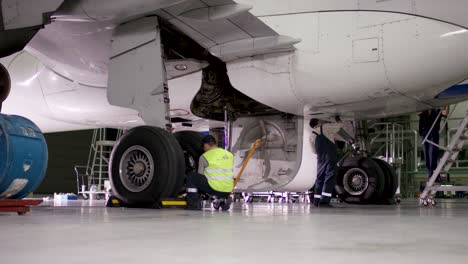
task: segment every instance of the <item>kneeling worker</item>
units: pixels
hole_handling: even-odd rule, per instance
[[[187,176],[187,209],[196,210],[202,210],[202,201],[200,197],[202,193],[218,197],[220,202],[218,205],[224,210],[229,210],[231,202],[230,194],[233,190],[234,180],[234,159],[233,154],[228,151],[217,147],[216,139],[212,136],[205,136],[202,140],[203,148],[205,152],[200,158],[198,172]]]

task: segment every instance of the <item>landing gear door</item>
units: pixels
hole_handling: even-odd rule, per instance
[[[162,127],[170,126],[168,117],[169,103],[166,73],[164,66],[159,25],[157,17],[147,17],[119,25],[114,31],[112,43],[112,53],[110,59],[107,96],[110,104],[117,106],[134,109],[138,111],[140,116],[147,125]]]

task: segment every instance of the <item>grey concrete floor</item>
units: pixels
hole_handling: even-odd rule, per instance
[[[23,216],[12,214],[0,213],[0,263],[22,264],[41,263],[125,263],[129,264],[156,263],[172,264],[181,263],[225,264],[234,263],[409,263],[466,263],[468,259],[468,200],[453,202],[443,202],[436,208],[418,208],[412,200],[398,206],[360,206],[340,205],[331,209],[316,209],[306,205],[256,204],[250,205],[236,204],[230,212],[167,210],[154,210],[113,208],[75,204],[60,207],[42,206]]]

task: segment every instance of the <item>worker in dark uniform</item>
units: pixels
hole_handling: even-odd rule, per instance
[[[336,182],[336,176],[338,156],[337,154],[336,145],[324,134],[322,125],[319,125],[319,119],[312,119],[310,122],[310,126],[313,130],[313,134],[311,137],[311,143],[313,152],[317,154],[318,163],[317,170],[317,176],[314,193],[314,206],[319,207],[332,207],[330,203],[332,195]]]
[[[231,202],[230,194],[233,190],[234,182],[234,159],[233,154],[228,151],[218,147],[215,138],[212,136],[205,136],[202,140],[203,148],[205,152],[200,158],[198,172],[188,175],[187,180],[187,209],[196,210],[202,210],[202,205],[201,194],[207,194],[219,198],[215,202],[224,210],[229,210]]]
[[[422,112],[419,115],[420,118],[419,123],[419,133],[422,140],[426,139],[436,144],[439,144],[440,134],[439,135],[440,128],[440,124],[442,117],[446,117],[448,114],[448,108],[444,108],[443,110],[439,109],[435,109]],[[433,173],[436,169],[438,164],[439,154],[439,147],[436,146],[426,141],[423,145],[423,149],[426,166],[428,172],[428,176],[431,177]]]

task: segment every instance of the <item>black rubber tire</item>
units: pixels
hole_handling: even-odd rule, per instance
[[[394,168],[388,163],[385,161],[380,159],[374,158],[373,160],[378,164],[384,173],[385,177],[385,189],[383,194],[382,197],[384,200],[384,202],[387,202],[388,200],[393,198],[397,190],[398,186],[398,178]]]
[[[341,200],[347,203],[366,204],[372,204],[382,200],[383,195],[385,187],[385,180],[384,173],[380,167],[376,162],[369,158],[363,157],[350,157],[342,162],[341,166],[338,168],[337,177],[337,181],[336,190]],[[353,195],[349,193],[345,190],[343,181],[345,173],[352,168],[360,168],[367,174],[368,178],[369,184],[367,188],[362,194],[358,195]]]
[[[11,81],[10,76],[7,69],[0,63],[0,104],[5,101],[8,96],[10,92],[11,86]]]
[[[141,126],[129,130],[118,142],[113,149],[110,160],[109,170],[110,178],[113,194],[124,203],[130,205],[136,205],[149,206],[157,203],[163,198],[170,197],[174,194],[174,190],[180,188],[176,185],[183,179],[185,164],[183,156],[183,152],[173,135],[165,130],[159,128],[147,126]],[[140,145],[147,149],[153,158],[154,166],[154,175],[148,187],[141,191],[137,192],[133,192],[129,190],[124,186],[120,177],[119,167],[122,156],[127,149],[136,145]]]
[[[174,133],[175,138],[176,138],[184,152],[186,169],[185,172],[187,174],[192,173],[197,171],[200,156],[203,155],[204,152],[202,148],[202,142],[203,135],[197,132],[193,131],[181,131]],[[190,165],[189,158],[192,158],[194,162],[194,166]]]

